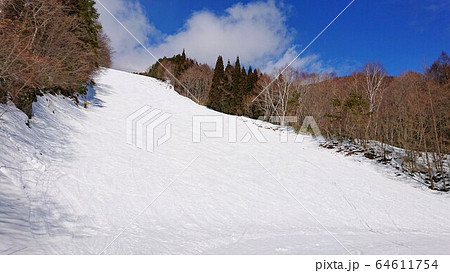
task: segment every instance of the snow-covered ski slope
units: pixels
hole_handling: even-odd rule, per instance
[[[368,161],[359,161],[319,147],[315,141],[307,138],[301,143],[294,143],[292,135],[288,143],[280,143],[278,131],[257,127],[249,121],[237,120],[237,143],[229,143],[227,134],[222,138],[203,138],[200,143],[192,143],[192,121],[194,115],[221,115],[191,101],[154,79],[113,70],[105,70],[96,79],[95,98],[87,108],[77,107],[67,98],[45,95],[35,105],[35,116],[31,121],[31,129],[25,125],[26,116],[10,106],[0,122],[0,254],[46,253],[80,254],[349,254],[450,254],[450,195],[433,192],[392,174]],[[126,118],[145,104],[171,114],[172,137],[152,153],[126,143]],[[239,141],[249,130],[247,125],[256,127],[267,138],[267,143],[259,143],[253,136],[247,144]],[[224,132],[228,132],[227,116],[224,115]]]

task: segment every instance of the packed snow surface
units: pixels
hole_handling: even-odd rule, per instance
[[[214,112],[178,94],[166,84],[151,78],[113,70],[104,70],[96,79],[95,93],[86,109],[61,96],[43,95],[34,106],[35,115],[30,122],[30,128],[26,125],[27,117],[12,106],[0,105],[0,114],[7,108],[0,121],[0,254],[284,254],[450,254],[450,200],[448,194],[433,192],[406,179],[400,178],[371,162],[349,157],[318,147],[317,141],[307,137],[300,143],[294,141],[295,135],[289,134],[289,143],[280,142],[281,132],[274,127],[257,125],[251,119],[237,118],[237,141],[229,141],[229,123],[234,117]],[[126,143],[126,118],[145,105],[173,115],[165,122],[171,125],[171,138],[151,152]],[[224,121],[224,137],[207,137],[203,134],[200,143],[193,143],[193,116],[220,116]],[[241,141],[250,129],[259,130],[268,142],[260,143],[252,133],[248,142]],[[204,124],[204,131],[211,130],[210,124]],[[166,130],[162,124],[160,132]]]

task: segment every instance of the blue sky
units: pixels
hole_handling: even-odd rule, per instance
[[[215,58],[219,53],[234,61],[235,55],[239,55],[246,65],[259,66],[267,72],[288,62],[299,52],[351,1],[349,0],[265,1],[188,1],[168,0],[162,1],[102,0],[103,4],[136,35],[155,56],[175,54],[185,46],[188,54],[202,62],[213,64]],[[398,75],[408,70],[423,71],[423,66],[428,65],[438,57],[441,51],[450,51],[450,0],[380,0],[376,1],[356,0],[302,56],[295,67],[312,72],[336,71],[342,76],[362,67],[366,61],[379,61],[385,66],[389,74]],[[111,36],[117,55],[115,65],[126,70],[141,70],[146,64],[155,61],[142,56],[149,53],[142,51],[137,44],[131,45],[132,40],[117,42],[121,39],[126,40],[127,33],[118,34],[121,26],[110,20],[102,7],[98,7],[106,32]],[[212,43],[202,48],[196,41],[203,41],[208,38],[228,45],[223,46]],[[245,33],[258,29],[258,24],[263,31],[253,37]],[[254,13],[254,17],[250,18],[246,15]],[[219,36],[227,36],[223,41]],[[220,29],[227,29],[222,34]],[[233,45],[240,45],[243,49]],[[132,67],[139,62],[138,66]]]

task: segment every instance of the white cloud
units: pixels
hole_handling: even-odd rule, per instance
[[[198,61],[213,66],[218,55],[223,55],[225,62],[228,58],[233,62],[238,55],[242,64],[260,68],[264,71],[270,71],[275,67],[287,64],[297,55],[296,47],[292,45],[293,39],[293,34],[286,24],[286,15],[282,7],[271,0],[264,2],[255,2],[244,4],[238,3],[229,8],[219,15],[207,10],[196,12],[188,19],[183,27],[177,33],[168,35],[160,32],[149,22],[138,2],[122,0],[105,1],[101,2],[158,58],[178,54],[185,47],[188,56],[194,58]],[[113,67],[129,71],[144,71],[155,62],[154,58],[140,46],[101,6],[96,4],[101,15],[100,20],[106,33],[110,36],[115,53],[113,57]],[[323,64],[318,55],[309,55],[296,60],[295,67],[313,69],[317,72],[328,72],[331,68]]]
[[[109,36],[114,51],[113,58],[113,67],[119,69],[129,71],[141,71],[155,61],[124,28],[97,2],[96,7],[100,15],[99,19],[105,32]],[[122,0],[102,0],[101,3],[145,46],[149,46],[148,37],[161,35],[157,29],[149,22],[139,2]]]
[[[301,71],[308,71],[318,73],[327,73],[336,72],[333,66],[325,63],[323,61],[318,54],[311,54],[296,58],[299,53],[295,45],[286,50],[282,57],[275,62],[269,61],[264,68],[264,72],[272,72],[281,67],[285,67],[289,65],[295,69]]]
[[[255,2],[245,5],[237,4],[226,10],[224,15],[218,16],[208,11],[202,11],[193,14],[181,31],[173,35],[167,36],[165,40],[160,44],[152,49],[158,54],[163,55],[172,55],[180,52],[181,48],[185,48],[189,56],[193,56],[200,62],[205,62],[209,64],[214,64],[219,54],[225,59],[235,60],[236,56],[240,56],[242,63],[252,64],[259,66],[264,65],[264,61],[280,56],[292,40],[291,36],[285,24],[285,17],[282,11],[272,2]]]

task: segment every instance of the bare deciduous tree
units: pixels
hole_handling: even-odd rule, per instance
[[[367,97],[369,101],[369,112],[373,112],[375,108],[379,103],[382,97],[382,92],[384,88],[383,83],[384,85],[384,79],[386,75],[385,70],[382,65],[377,62],[372,63],[368,63],[363,67],[363,72],[365,76],[366,86]]]
[[[87,30],[82,28],[83,20],[78,13],[70,10],[68,6],[64,6],[65,1],[57,0],[37,0],[33,1],[21,0],[4,0],[0,4],[0,102],[5,102],[9,99],[19,108],[30,116],[32,103],[36,94],[43,91],[60,92],[69,96],[78,91],[84,90],[84,85],[97,69],[99,64],[108,65],[110,56],[110,51],[106,37],[99,32],[97,37],[89,42],[86,37]],[[91,44],[94,40],[99,45],[95,47]]]
[[[213,71],[208,65],[204,64],[205,65],[195,65],[189,68],[180,76],[180,80],[183,85],[189,90],[189,92],[197,98],[201,104],[206,104],[208,100],[209,94],[209,90],[211,86],[212,81]]]
[[[372,63],[368,63],[364,66],[363,71],[365,78],[366,88],[366,92],[369,103],[369,114],[368,112],[369,117],[366,128],[365,133],[365,139],[368,140],[371,136],[369,135],[369,131],[372,124],[373,116],[374,112],[379,106],[383,95],[384,85],[384,81],[386,74],[385,70],[383,66],[377,62]]]
[[[299,73],[291,67],[289,67],[280,74],[281,70],[275,72],[277,76],[267,87],[265,92],[264,97],[268,106],[268,110],[272,113],[277,117],[279,121],[281,126],[286,126],[286,116],[288,116],[289,107],[289,103],[292,96],[295,92],[299,90]]]

